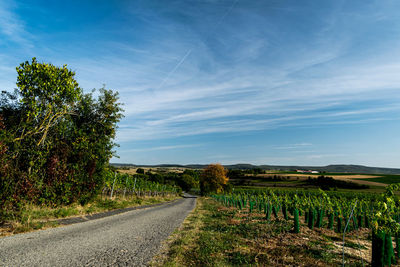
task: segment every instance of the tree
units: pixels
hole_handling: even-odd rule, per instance
[[[42,63],[38,63],[34,57],[31,64],[27,61],[21,64],[17,69],[18,76],[17,81],[17,86],[19,89],[19,101],[24,112],[23,123],[19,130],[18,136],[15,137],[14,141],[18,141],[30,135],[40,135],[38,145],[43,144],[50,129],[53,126],[67,114],[72,112],[74,105],[79,99],[82,94],[82,90],[74,78],[75,73],[68,69],[65,64],[62,68],[50,64]]]
[[[145,172],[146,171],[142,168],[138,168],[137,170],[136,168],[136,173],[140,174],[144,174]]]
[[[182,189],[183,190],[187,192],[188,191],[193,188],[199,187],[198,186],[198,181],[195,177],[185,173],[181,174],[183,175],[180,175],[177,181],[178,187],[179,185]]]
[[[201,174],[200,179],[200,185],[201,195],[205,195],[209,193],[214,192],[220,193],[219,192],[223,191],[223,186],[228,183],[227,170],[220,164],[210,164],[205,168]]]

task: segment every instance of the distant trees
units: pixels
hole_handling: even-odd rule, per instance
[[[186,170],[180,177],[177,182],[178,185],[186,192],[193,188],[198,188],[199,184],[199,177],[197,173],[191,170]]]
[[[221,164],[209,164],[203,171],[200,176],[200,186],[201,194],[203,195],[207,194],[211,192],[215,192],[219,193],[219,192],[223,191],[224,187],[227,183],[228,182],[227,171]]]
[[[0,99],[0,205],[4,208],[17,208],[21,201],[30,201],[38,203],[65,204],[77,201],[84,202],[95,196],[104,183],[103,174],[113,153],[112,149],[116,145],[113,141],[118,123],[122,116],[121,106],[118,102],[118,94],[104,88],[100,89],[97,99],[90,93],[84,94],[75,79],[75,74],[65,66],[61,67],[38,62],[34,57],[31,62],[26,61],[17,68],[17,88],[14,93],[2,92]]]
[[[156,172],[152,173],[148,172],[144,175],[151,181],[157,182],[160,183],[165,183],[174,185],[178,185],[182,190],[187,191],[191,190],[193,188],[198,188],[199,184],[199,172],[195,170],[186,169],[183,173],[173,172],[169,172],[165,173],[161,172],[160,173]]]
[[[140,174],[144,174],[145,172],[146,171],[142,168],[138,168],[137,170],[136,168],[136,173]]]

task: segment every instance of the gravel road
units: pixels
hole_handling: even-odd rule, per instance
[[[67,226],[0,238],[0,266],[130,266],[145,266],[157,252],[161,242],[165,239],[179,226],[194,207],[196,202],[196,198],[183,198],[178,201],[155,207],[131,211],[121,214]]]

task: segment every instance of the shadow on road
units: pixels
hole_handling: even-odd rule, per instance
[[[196,195],[192,195],[184,192],[183,194],[183,198],[197,198],[197,196]]]

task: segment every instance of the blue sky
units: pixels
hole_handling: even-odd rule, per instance
[[[104,84],[107,88],[119,91],[125,110],[125,117],[120,123],[116,140],[120,145],[117,151],[120,158],[112,158],[113,162],[144,164],[175,163],[183,164],[219,162],[225,164],[239,163],[297,165],[356,164],[387,167],[400,167],[400,12],[400,1],[350,1],[248,0],[124,1],[21,1],[1,0],[0,5],[0,90],[14,90],[16,79],[15,66],[36,56],[39,61],[60,65],[66,64],[73,70],[80,85],[87,92]]]

